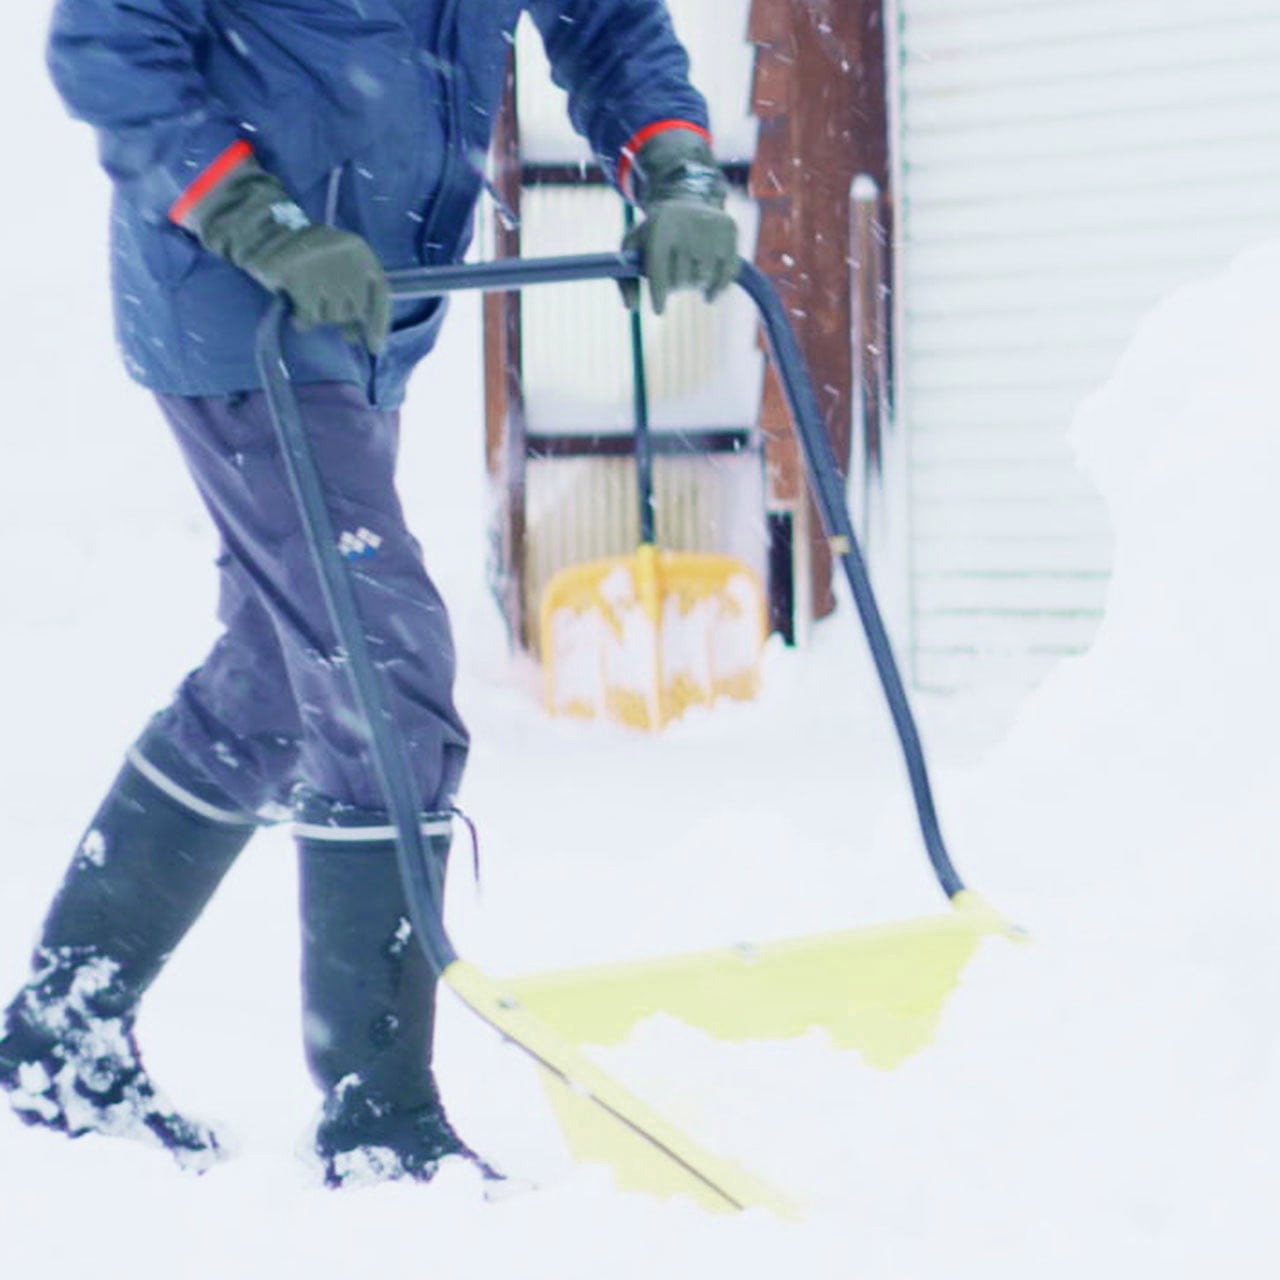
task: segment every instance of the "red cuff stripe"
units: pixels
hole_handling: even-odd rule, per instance
[[[630,181],[635,158],[643,146],[651,139],[659,134],[676,129],[690,130],[700,135],[710,144],[711,136],[708,130],[694,123],[677,119],[669,119],[651,124],[637,132],[622,148],[617,169],[618,184],[624,195],[631,199]]]
[[[249,143],[241,139],[230,145],[201,173],[172,206],[168,214],[170,220],[180,225],[195,206],[217,186],[229,173],[254,154]]]

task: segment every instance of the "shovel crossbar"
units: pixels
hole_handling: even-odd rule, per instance
[[[415,934],[433,970],[477,1014],[538,1063],[659,1153],[684,1176],[696,1197],[725,1209],[764,1205],[792,1217],[795,1205],[743,1169],[702,1149],[663,1120],[501,988],[460,959],[445,930],[441,897],[419,823],[419,800],[363,626],[347,564],[341,556],[320,477],[284,355],[285,300],[277,299],[264,318],[257,334],[257,365],[339,647],[336,657],[347,670],[365,724],[376,771],[396,833],[397,856]],[[843,483],[796,336],[773,285],[757,267],[742,259],[736,281],[757,307],[802,447],[809,482],[834,553],[841,559],[901,744],[927,854],[938,881],[950,899],[957,899],[966,889],[951,862],[940,829],[919,734],[847,508]],[[541,284],[638,279],[643,275],[638,254],[613,253],[419,268],[390,274],[392,292],[400,300],[424,299],[472,289],[487,292],[519,290]]]

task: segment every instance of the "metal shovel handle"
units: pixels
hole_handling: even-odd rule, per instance
[[[269,311],[258,332],[258,362],[297,498],[308,523],[313,552],[331,615],[369,732],[375,763],[398,837],[397,848],[418,935],[434,968],[441,973],[457,956],[443,928],[441,904],[420,832],[417,795],[388,713],[378,674],[370,654],[345,563],[337,552],[336,537],[282,352],[286,306],[281,300]],[[847,507],[844,482],[825,427],[801,349],[783,305],[771,282],[754,264],[741,259],[736,282],[756,304],[802,448],[810,487],[834,555],[841,561],[899,737],[925,847],[935,875],[950,899],[966,889],[951,861],[940,828],[919,733]],[[541,284],[638,279],[643,275],[639,254],[610,253],[594,255],[504,260],[397,271],[390,276],[394,297],[407,301],[473,290],[488,292],[520,290]]]

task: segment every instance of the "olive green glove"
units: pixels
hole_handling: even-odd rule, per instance
[[[711,302],[735,280],[738,267],[738,235],[735,221],[724,211],[727,185],[708,144],[700,134],[681,128],[660,133],[645,144],[635,157],[635,197],[647,218],[626,237],[623,248],[640,252],[655,312],[663,314],[669,294],[679,289],[700,289]],[[634,310],[639,304],[639,284],[633,280],[623,284],[624,299]]]
[[[385,345],[391,318],[390,290],[384,271],[369,244],[358,235],[327,226],[312,224],[277,179],[248,157],[182,217],[182,225],[197,236],[205,248],[241,268],[268,291],[285,295],[290,304],[294,323],[301,331],[325,324],[339,324],[347,341],[361,343],[374,355]]]

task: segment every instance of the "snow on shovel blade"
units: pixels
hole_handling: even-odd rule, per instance
[[[502,984],[501,1011],[539,1028],[539,1037],[517,1037],[544,1066],[544,1084],[568,1144],[579,1161],[609,1165],[619,1186],[662,1196],[687,1195],[706,1208],[764,1207],[790,1219],[802,1212],[800,1205],[741,1167],[705,1150],[607,1077],[599,1077],[600,1093],[592,1093],[597,1070],[581,1051],[585,1046],[621,1045],[640,1021],[663,1012],[722,1041],[735,1042],[796,1037],[815,1027],[826,1032],[835,1048],[856,1051],[871,1068],[894,1070],[934,1038],[945,1005],[979,946],[989,936],[1024,942],[1027,937],[973,890],[953,898],[951,913],[816,936],[513,978]]]
[[[548,583],[541,608],[541,645],[547,707],[552,714],[611,719],[639,729],[659,729],[694,705],[709,705],[722,697],[748,701],[758,693],[760,658],[767,630],[765,596],[757,574],[741,561],[724,555],[662,551],[645,544],[631,556],[603,559],[564,569]]]
[[[800,1203],[733,1161],[713,1153],[673,1125],[580,1052],[549,1023],[529,1013],[511,987],[498,984],[466,961],[456,961],[444,971],[443,980],[475,1013],[539,1064],[557,1117],[577,1159],[609,1167],[619,1188],[649,1193],[663,1199],[682,1195],[714,1213],[763,1207],[793,1222],[804,1214]]]
[[[661,1011],[726,1042],[795,1037],[814,1027],[825,1030],[836,1048],[854,1050],[872,1067],[890,1071],[927,1046],[935,1036],[946,1003],[957,987],[963,970],[988,936],[1023,942],[1026,937],[974,891],[959,894],[947,914],[808,937],[526,977],[508,983],[527,1009],[552,1021],[572,1044],[620,1045],[639,1021]]]

